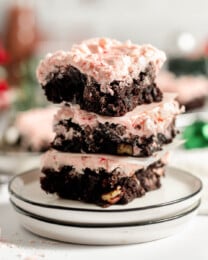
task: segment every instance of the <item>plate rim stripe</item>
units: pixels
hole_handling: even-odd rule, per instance
[[[168,217],[156,220],[151,220],[139,222],[129,223],[108,224],[104,225],[95,224],[95,225],[90,224],[72,223],[61,221],[51,219],[41,216],[39,216],[33,213],[27,211],[18,206],[13,202],[10,200],[11,203],[15,210],[16,211],[20,214],[27,216],[34,219],[52,224],[64,226],[76,227],[79,228],[123,228],[127,227],[144,226],[157,224],[167,222],[181,218],[193,212],[198,209],[201,203],[201,199],[199,199],[193,208],[189,209],[188,210],[178,214]]]
[[[188,199],[193,197],[201,192],[203,187],[202,181],[197,177],[190,173],[184,170],[176,168],[177,167],[168,167],[166,168],[172,169],[179,170],[186,174],[191,175],[191,177],[196,178],[199,183],[199,188],[193,193],[187,196],[174,200],[167,202],[162,203],[143,207],[130,208],[126,209],[106,209],[108,210],[100,209],[92,209],[82,208],[68,207],[55,205],[51,205],[43,204],[26,199],[19,195],[14,191],[13,191],[11,187],[14,180],[19,177],[36,170],[40,170],[38,168],[32,169],[19,174],[13,177],[9,182],[8,189],[9,193],[20,200],[21,200],[29,204],[45,208],[50,208],[66,210],[73,211],[98,212],[97,213],[125,212],[133,211],[148,210],[154,208],[164,207],[182,202]]]

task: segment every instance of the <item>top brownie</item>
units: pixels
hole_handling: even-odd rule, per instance
[[[69,102],[80,104],[81,109],[107,116],[120,116],[134,109],[138,105],[162,101],[162,93],[155,83],[156,76],[166,58],[163,52],[150,45],[136,45],[128,41],[124,43],[115,40],[104,38],[96,38],[85,41],[78,45],[74,45],[69,52],[59,51],[52,54],[48,54],[45,59],[41,61],[37,70],[37,77],[39,82],[42,86],[49,101],[56,103]]]

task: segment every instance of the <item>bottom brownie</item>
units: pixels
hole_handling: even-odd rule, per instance
[[[165,164],[160,160],[150,165],[145,169],[140,169],[134,172],[132,176],[128,177],[119,173],[119,172],[115,170],[110,173],[103,168],[99,168],[98,172],[88,168],[84,169],[82,174],[78,172],[71,166],[63,166],[58,172],[51,168],[43,168],[42,171],[44,175],[40,180],[41,188],[48,193],[55,193],[62,198],[71,199],[90,203],[94,203],[103,207],[107,207],[114,204],[126,204],[136,198],[143,196],[146,192],[157,189],[161,186],[160,178],[164,175],[165,169]]]

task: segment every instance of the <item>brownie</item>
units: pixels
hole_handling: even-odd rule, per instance
[[[133,79],[131,83],[114,80],[110,84],[112,90],[114,94],[105,93],[101,91],[101,85],[97,82],[93,78],[81,73],[79,70],[70,65],[60,77],[60,73],[54,75],[43,88],[48,100],[55,103],[68,102],[79,104],[82,109],[103,115],[110,116],[121,116],[132,110],[138,105],[145,104],[149,104],[153,102],[160,102],[163,96],[161,91],[154,82],[155,76],[154,68],[150,63],[146,71],[139,73],[138,77]]]
[[[186,109],[186,111],[190,111],[198,108],[202,108],[205,104],[207,97],[205,96],[204,96],[197,98],[192,98],[194,99],[182,105],[184,105]]]
[[[103,207],[107,207],[114,204],[126,204],[136,198],[143,196],[146,192],[158,189],[161,185],[160,178],[164,175],[165,167],[164,163],[160,160],[150,165],[145,169],[141,169],[137,171],[130,177],[119,174],[119,171],[115,170],[112,172],[108,172],[104,169],[100,168],[96,171],[91,170],[88,168],[84,169],[81,174],[74,169],[73,166],[63,166],[58,172],[51,168],[43,168],[42,171],[44,175],[40,180],[42,189],[48,193],[56,194],[62,198],[82,201],[99,205]]]
[[[92,38],[72,46],[71,50],[67,51],[58,51],[53,53],[49,53],[40,63],[37,69],[37,78],[41,86],[42,86],[49,101],[56,103],[67,102],[79,104],[82,109],[103,115],[110,116],[121,116],[132,110],[137,106],[143,104],[149,104],[153,102],[158,102],[162,100],[162,93],[155,83],[155,79],[165,60],[166,56],[164,52],[149,44],[141,45],[134,44],[130,41],[122,42],[108,38]]]

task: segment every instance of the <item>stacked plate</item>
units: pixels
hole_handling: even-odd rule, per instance
[[[202,185],[200,180],[187,172],[174,168],[167,168],[166,176],[162,181],[162,187],[158,190],[147,193],[144,197],[135,200],[127,205],[117,205],[107,208],[101,208],[97,206],[85,203],[74,201],[61,199],[53,195],[49,195],[42,191],[39,184],[39,179],[41,175],[40,171],[36,169],[16,176],[10,181],[9,188],[11,202],[19,218],[20,222],[24,227],[32,232],[41,236],[57,240],[68,242],[84,244],[101,244],[105,245],[137,243],[150,241],[166,237],[176,233],[195,215],[200,204],[200,200]]]

